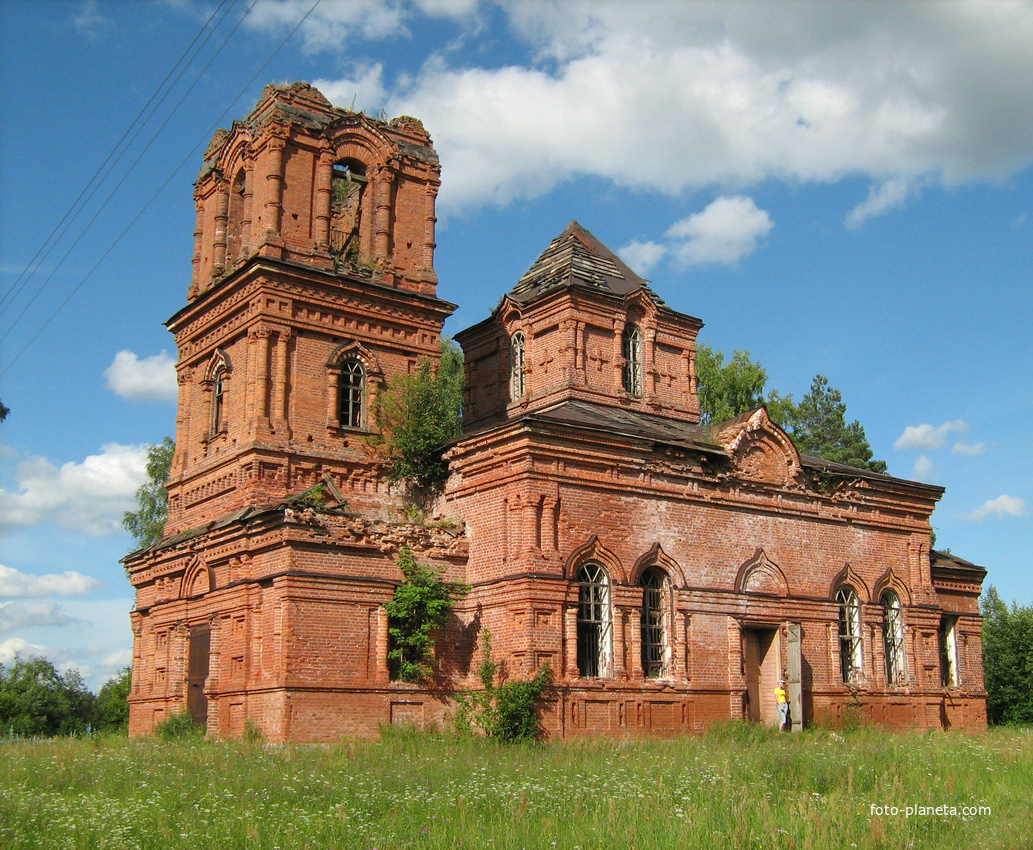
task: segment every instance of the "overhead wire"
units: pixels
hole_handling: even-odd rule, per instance
[[[196,55],[197,50],[184,65],[176,79],[156,103],[158,95],[207,29],[209,33],[198,49],[202,48],[219,24],[209,30],[209,25],[223,5],[231,7],[238,0],[221,0],[221,1],[148,99],[103,161],[83,187],[79,194],[0,300],[0,317],[8,309],[27,283],[33,276],[91,199],[112,169],[117,164],[141,131],[156,109],[160,105]],[[147,116],[134,132],[134,128],[146,112]],[[132,138],[123,146],[132,133]]]
[[[89,279],[161,193],[203,144],[207,144],[208,140],[234,106],[320,4],[322,0],[314,0],[311,6],[230,102],[228,106],[212,124],[198,143],[186,153],[179,163],[107,248],[96,262],[3,369],[0,373],[0,377],[6,374],[57,316],[64,307]],[[221,49],[247,16],[258,0],[253,0],[247,11],[224,41]]]

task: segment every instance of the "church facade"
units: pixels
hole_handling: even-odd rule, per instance
[[[542,717],[551,736],[682,734],[728,718],[776,723],[775,684],[786,679],[792,725],[870,722],[909,728],[986,728],[978,603],[985,569],[931,548],[930,516],[942,489],[802,456],[762,408],[705,427],[701,424],[694,363],[700,320],[669,308],[652,288],[580,224],[571,222],[485,320],[457,334],[467,369],[463,435],[447,450],[450,476],[431,521],[416,522],[372,443],[378,395],[396,379],[439,357],[442,326],[455,306],[437,297],[433,261],[439,162],[421,122],[406,117],[387,122],[334,108],[316,89],[300,84],[268,87],[251,115],[214,137],[196,186],[195,252],[187,305],[167,322],[178,343],[180,395],[165,537],[124,560],[136,593],[130,734],[146,735],[171,714],[188,712],[212,734],[239,735],[251,723],[273,741],[319,741],[376,733],[385,724],[447,727],[457,689],[475,687],[485,630],[509,678],[528,678],[548,664],[556,685]],[[435,676],[418,685],[393,680],[385,604],[403,578],[396,559],[404,547],[471,590],[437,640]]]

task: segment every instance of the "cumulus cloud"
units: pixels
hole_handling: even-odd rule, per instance
[[[103,586],[97,579],[75,571],[37,575],[29,574],[0,564],[0,597],[17,598],[40,598],[54,595],[71,596],[87,594]]]
[[[1008,495],[1002,495],[987,501],[980,507],[965,517],[974,522],[981,522],[990,517],[995,516],[1001,517],[1010,516],[1020,517],[1026,514],[1026,502],[1021,498]]]
[[[43,658],[47,656],[46,647],[36,644],[32,644],[20,638],[11,638],[0,642],[0,664],[8,666],[17,658],[25,660],[32,658]]]
[[[135,492],[146,481],[146,463],[147,447],[109,444],[103,447],[100,454],[90,455],[80,463],[68,462],[59,467],[44,458],[32,458],[21,463],[16,470],[17,492],[11,492],[0,489],[0,531],[42,524],[51,524],[97,536],[123,533],[121,522],[124,511],[136,508]]]
[[[647,275],[667,253],[667,248],[662,244],[652,241],[642,241],[634,240],[616,251],[617,255],[634,271],[640,275]]]
[[[587,3],[522,1],[498,3],[531,59],[494,68],[470,58],[495,54],[446,49],[428,59],[418,74],[401,76],[385,85],[389,113],[419,115],[434,135],[447,176],[441,191],[442,211],[539,195],[572,176],[593,175],[615,183],[673,193],[706,185],[746,186],[765,180],[835,181],[847,175],[867,175],[875,186],[848,216],[856,225],[905,201],[923,181],[995,180],[1027,166],[1033,149],[1033,124],[1020,118],[1033,108],[1033,88],[1015,82],[1033,77],[1033,6],[1024,2],[883,4],[628,3],[615,0]],[[476,4],[426,0],[418,4],[356,0],[321,3],[305,26],[310,47],[361,57],[361,45],[347,35],[372,39],[411,35],[418,13],[464,17],[469,31],[485,26]],[[261,1],[252,13],[255,25],[284,31],[301,17],[309,0]],[[337,104],[347,107],[357,89],[352,79]]]
[[[967,456],[978,456],[984,454],[986,450],[986,445],[983,441],[975,444],[967,444],[959,442],[952,447],[952,454]]]
[[[57,604],[52,602],[34,603],[6,602],[0,604],[0,635],[7,634],[13,631],[27,626],[40,627],[60,627],[76,621],[70,616]]]
[[[896,177],[871,187],[868,197],[847,214],[845,221],[847,227],[854,229],[858,228],[868,219],[882,214],[890,210],[902,207],[915,190],[915,181],[908,177]]]
[[[921,455],[916,459],[914,466],[914,474],[917,480],[928,481],[933,471],[933,463],[927,456]]]
[[[967,423],[959,420],[936,426],[926,423],[915,426],[907,426],[902,434],[893,445],[896,450],[935,450],[943,448],[947,442],[948,435],[952,432],[967,430]]]
[[[146,400],[175,401],[178,396],[178,386],[174,359],[165,351],[141,360],[134,352],[124,350],[117,353],[112,363],[105,372],[108,386],[120,397],[130,400]]]
[[[690,265],[705,264],[734,265],[743,257],[753,252],[761,239],[769,233],[772,227],[771,219],[767,212],[758,208],[751,198],[743,196],[717,198],[702,211],[678,222],[669,229],[666,235],[676,243],[675,252],[680,261]]]

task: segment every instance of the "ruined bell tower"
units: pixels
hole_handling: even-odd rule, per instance
[[[250,116],[213,137],[196,184],[196,223],[192,273],[187,305],[167,322],[177,341],[180,392],[175,455],[171,477],[168,534],[197,526],[234,511],[280,500],[329,476],[356,508],[383,508],[387,496],[380,469],[364,438],[376,429],[373,412],[378,392],[395,376],[411,371],[418,359],[438,357],[441,326],[454,307],[435,297],[435,205],[440,169],[429,136],[418,120],[402,117],[386,123],[334,107],[311,85],[268,86]]]

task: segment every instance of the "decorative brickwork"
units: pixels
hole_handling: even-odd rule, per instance
[[[447,725],[457,688],[473,687],[485,628],[508,677],[527,678],[548,663],[558,682],[544,722],[554,736],[681,734],[730,718],[776,723],[774,683],[787,679],[793,724],[868,722],[912,728],[985,728],[978,600],[984,569],[930,549],[930,515],[942,489],[800,456],[790,438],[759,409],[708,428],[701,427],[694,362],[701,321],[671,309],[627,266],[578,223],[572,221],[485,320],[457,335],[466,357],[465,434],[448,451],[451,477],[430,521],[413,525],[370,442],[378,393],[424,358],[438,357],[441,327],[454,306],[436,298],[433,256],[438,164],[427,133],[414,118],[382,122],[336,108],[306,84],[267,88],[252,115],[212,139],[198,183],[196,249],[187,306],[168,321],[179,348],[180,406],[165,539],[125,560],[137,594],[130,732],[141,736],[174,712],[189,711],[214,734],[239,735],[251,721],[273,741],[316,741],[376,733],[381,724]],[[395,559],[403,546],[472,590],[437,640],[435,680],[417,686],[390,680],[386,603],[403,577]]]

